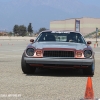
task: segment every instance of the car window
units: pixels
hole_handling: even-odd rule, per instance
[[[57,32],[59,33],[55,32],[56,33],[50,32],[43,32],[38,36],[37,41],[40,42],[48,42],[46,41],[50,42],[54,42],[52,41],[59,42],[67,42],[80,43],[85,43],[85,41],[82,35],[79,33],[72,32],[68,33],[60,32],[61,33]]]

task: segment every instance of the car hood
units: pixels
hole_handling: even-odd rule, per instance
[[[67,48],[79,50],[82,50],[86,48],[90,48],[85,44],[79,43],[65,42],[38,42],[34,43],[31,45],[37,49],[50,48]]]

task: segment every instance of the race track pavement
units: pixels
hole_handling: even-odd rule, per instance
[[[80,70],[49,70],[45,69],[45,70],[40,69],[36,71],[34,75],[26,75],[22,73],[21,66],[21,57],[24,50],[29,42],[28,40],[10,40],[12,41],[6,40],[0,40],[0,100],[79,100],[84,97],[85,90],[86,86],[87,78],[89,76],[83,76],[82,71]],[[100,47],[94,48],[93,46],[93,48],[95,52],[95,57],[96,63],[95,74],[92,78],[93,82],[93,86],[95,98],[99,98],[100,96]]]

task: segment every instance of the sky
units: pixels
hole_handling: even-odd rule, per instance
[[[39,28],[44,27],[48,29],[49,29],[50,25],[50,21],[57,20],[63,20],[71,18],[89,17],[100,18],[100,0],[0,0],[0,30],[13,31],[13,28],[15,24],[20,25],[25,25],[27,27],[29,23],[32,23],[33,29],[34,31],[38,31]]]
[[[95,5],[99,5],[100,1],[100,0],[80,0],[82,3],[86,4]]]

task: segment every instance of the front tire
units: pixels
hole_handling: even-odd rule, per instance
[[[87,67],[89,68],[83,69],[83,74],[86,75],[92,75],[93,77],[94,73],[94,68],[95,70],[94,64],[91,65]]]
[[[25,54],[23,53],[21,61],[21,67],[24,74],[33,74],[35,72],[36,68],[37,67],[33,67],[26,63],[25,59],[24,61]]]

